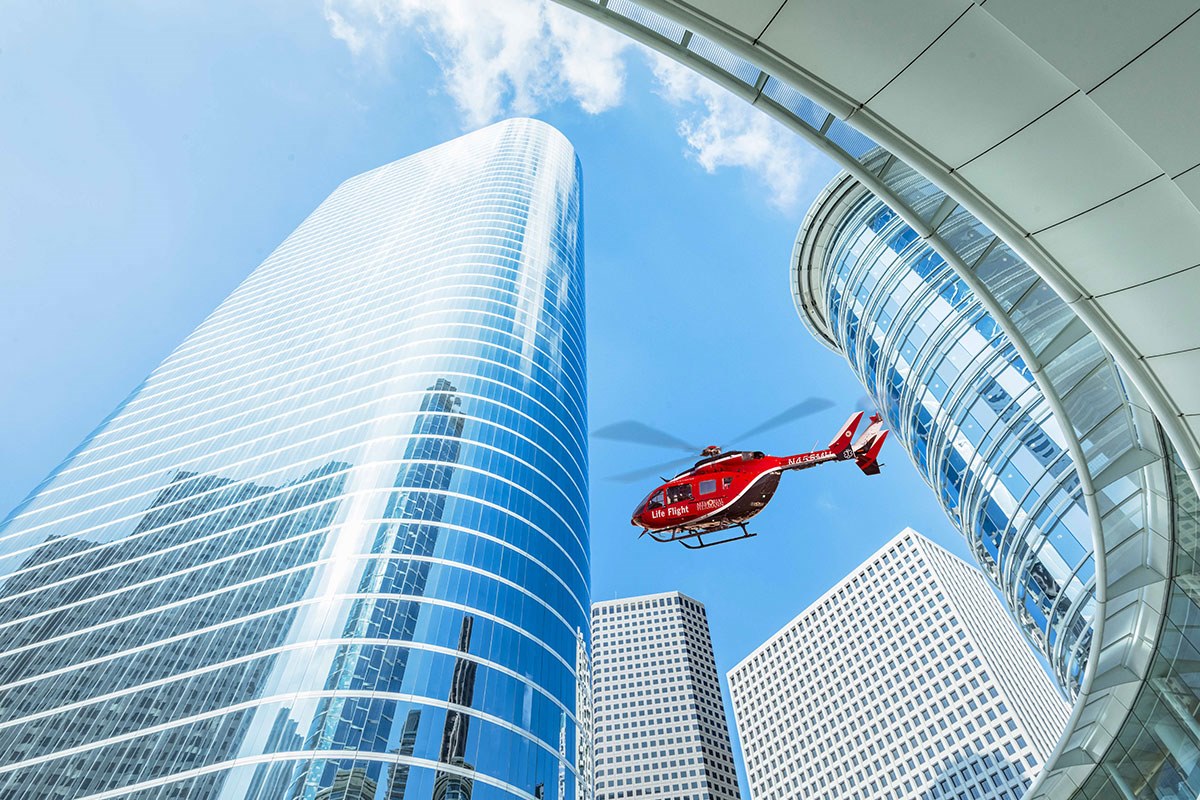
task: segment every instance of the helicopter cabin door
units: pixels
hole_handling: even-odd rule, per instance
[[[690,510],[690,504],[693,499],[693,486],[690,482],[666,486],[666,493],[667,505],[671,510],[667,512],[673,516],[687,514]]]

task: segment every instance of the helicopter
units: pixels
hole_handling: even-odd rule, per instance
[[[658,542],[679,542],[689,549],[698,549],[756,536],[746,528],[746,522],[761,511],[773,497],[784,471],[807,469],[833,461],[853,461],[867,475],[879,474],[881,465],[876,459],[888,434],[878,413],[870,416],[870,424],[856,441],[854,435],[865,411],[853,413],[827,448],[788,456],[772,456],[759,451],[723,451],[717,446],[707,446],[693,466],[666,480],[645,497],[632,514],[631,524]],[[812,399],[784,414],[794,416],[812,412],[813,405],[832,404],[818,399]],[[728,537],[721,533],[740,528],[740,533]],[[624,423],[626,430],[636,423]],[[609,438],[618,438],[608,429]]]

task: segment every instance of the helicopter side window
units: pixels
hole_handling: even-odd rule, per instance
[[[690,483],[687,483],[679,485],[667,487],[667,503],[671,504],[688,501],[693,498],[692,491],[692,487]]]
[[[702,496],[716,492],[716,480],[713,479],[699,481],[698,494]]]
[[[663,492],[660,490],[650,497],[647,504],[647,509],[655,509],[663,506],[663,501],[664,499]]]
[[[724,489],[730,488],[732,481],[732,477],[722,477],[722,484]]]

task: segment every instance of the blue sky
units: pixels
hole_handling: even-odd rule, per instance
[[[584,167],[592,428],[632,417],[702,444],[719,442],[784,454],[825,444],[863,393],[842,358],[815,344],[795,314],[788,287],[788,257],[807,202],[835,172],[831,163],[733,98],[568,12],[534,13],[520,0],[333,0],[322,2],[53,4],[30,1],[9,6],[0,39],[0,356],[6,387],[0,398],[5,433],[0,468],[0,507],[10,509],[342,180],[512,113],[535,115],[558,127],[575,143]],[[636,539],[628,514],[648,487],[611,483],[604,477],[667,459],[669,452],[596,440],[592,447],[593,592],[596,600],[678,588],[708,605],[719,670],[725,671],[906,525],[963,554],[965,549],[899,447],[884,447],[885,474],[870,480],[846,464],[786,476],[774,503],[753,523],[756,539],[699,553]],[[726,439],[812,394],[832,398],[835,409],[742,443]]]

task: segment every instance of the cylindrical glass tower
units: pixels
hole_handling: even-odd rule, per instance
[[[589,627],[586,416],[581,185],[579,162],[566,138],[542,122],[525,119],[501,123],[351,179],[336,190],[4,523],[0,536],[0,797],[352,799],[575,797],[578,739],[578,643]]]
[[[815,254],[812,261],[800,266],[799,304],[807,323],[820,340],[843,353],[956,527],[964,533],[982,568],[1000,588],[1025,634],[1050,661],[1065,692],[1077,692],[1087,661],[1095,593],[1092,533],[1078,474],[1059,423],[1016,347],[960,276],[887,205],[860,185],[843,176],[833,181],[838,196],[807,221],[796,250]]]

